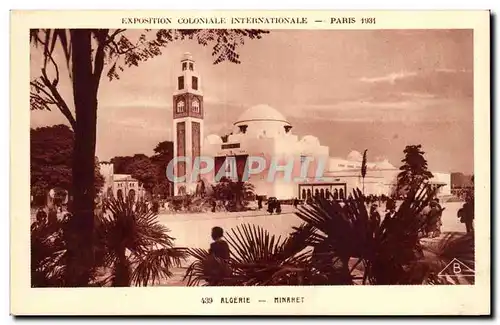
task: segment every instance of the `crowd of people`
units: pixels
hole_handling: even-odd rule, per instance
[[[428,205],[424,207],[420,213],[420,219],[422,223],[422,237],[433,238],[440,236],[441,232],[443,211],[446,209],[441,206],[437,199],[432,199]],[[386,202],[386,208],[384,218],[382,216],[379,212],[379,205],[376,203],[372,203],[369,210],[370,222],[372,227],[380,227],[381,222],[387,222],[393,218],[396,211],[396,206],[395,201],[389,198]],[[460,222],[465,224],[467,233],[473,232],[474,208],[473,199],[468,199],[458,211],[457,216],[459,218]]]
[[[280,199],[279,200],[274,197],[272,197],[268,199],[267,204],[268,207],[267,210],[271,215],[274,213],[279,214],[282,212]]]
[[[440,206],[438,199],[430,200],[430,203],[422,210],[421,214],[424,225],[424,229],[423,236],[426,237],[433,238],[437,237],[441,234],[442,218],[442,212],[446,209]]]

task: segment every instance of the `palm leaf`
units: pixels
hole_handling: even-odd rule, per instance
[[[187,254],[186,250],[182,248],[164,248],[148,251],[147,253],[137,257],[133,264],[134,271],[133,269],[131,281],[138,286],[147,286],[147,285],[160,283],[161,280],[172,276],[171,268],[176,267],[180,267],[182,261],[186,258]]]
[[[463,263],[469,268],[475,270],[475,253],[474,234],[446,233],[443,238],[437,241],[431,241],[424,249],[424,256],[415,267],[421,270],[421,277],[432,284],[474,284],[474,276],[470,276],[464,277],[460,276],[454,277],[447,277],[443,274],[439,273],[455,259]]]
[[[192,249],[188,252],[196,259],[189,267],[185,276],[188,280],[188,285],[194,285],[202,283],[214,285],[285,285],[302,283],[311,271],[309,265],[310,254],[303,251],[306,247],[303,235],[296,234],[285,239],[272,235],[267,231],[260,227],[248,224],[243,224],[226,232],[226,237],[231,249],[231,257],[229,261],[223,261],[212,256],[205,250],[199,249]],[[220,270],[219,274],[214,274],[213,269]]]
[[[171,268],[180,266],[181,261],[187,257],[186,249],[174,247],[174,238],[168,235],[169,229],[159,223],[156,212],[148,208],[144,201],[135,202],[128,198],[122,199],[112,198],[104,203],[105,213],[97,220],[98,232],[101,244],[104,248],[102,254],[102,262],[103,266],[110,268],[116,272],[122,272],[121,283],[127,282],[131,285],[145,286],[159,283],[162,279],[172,276]],[[125,263],[129,265],[131,274],[127,273]],[[125,252],[129,252],[126,258],[128,262],[123,261]]]

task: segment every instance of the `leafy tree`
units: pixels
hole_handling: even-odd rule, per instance
[[[222,177],[218,183],[212,186],[211,199],[222,202],[225,206],[231,210],[238,211],[242,211],[245,205],[245,201],[254,194],[254,187],[251,183],[239,181],[234,181],[231,179],[226,177]]]
[[[30,145],[31,191],[37,202],[45,203],[45,198],[49,190],[53,188],[62,188],[69,191],[71,190],[72,171],[71,167],[72,161],[74,133],[68,126],[60,124],[52,126],[36,128],[30,130]],[[96,166],[95,171],[95,192],[99,192],[104,184],[104,179],[100,172],[99,163],[96,156],[95,161]]]
[[[51,109],[55,107],[65,116],[75,133],[72,169],[73,216],[70,221],[74,234],[69,241],[67,286],[86,286],[89,282],[91,266],[93,265],[93,243],[90,239],[94,228],[94,219],[93,215],[95,191],[94,185],[96,130],[99,87],[103,73],[111,80],[119,78],[119,73],[126,67],[137,66],[142,62],[162,54],[162,49],[174,40],[195,39],[203,46],[213,44],[214,65],[226,61],[240,63],[236,49],[247,39],[260,39],[265,31],[259,30],[226,30],[222,29],[190,30],[157,30],[152,37],[147,37],[152,31],[147,31],[140,35],[136,41],[126,33],[126,29],[31,29],[30,34],[30,42],[36,47],[40,47],[43,55],[43,63],[39,77],[31,81],[30,103],[31,109]],[[73,92],[73,105],[61,95],[58,87],[60,80],[60,70],[62,64],[66,65]],[[63,55],[55,55],[56,49]]]
[[[133,160],[133,156],[117,156],[110,159],[110,163],[114,164],[113,165],[113,172],[116,174],[125,174],[128,167]]]
[[[160,162],[165,165],[165,168],[167,166],[171,159],[173,159],[173,149],[174,151],[173,145],[174,145],[172,141],[161,141],[163,142],[158,143],[154,150],[154,154],[151,158],[156,162]]]
[[[169,196],[173,195],[173,183],[167,178],[166,171],[168,165],[173,158],[173,154],[174,150],[172,141],[163,141],[156,146],[154,150],[155,154],[151,158],[152,162],[158,166],[157,184],[153,190],[157,195],[164,196]]]
[[[402,159],[403,165],[399,168],[401,171],[397,176],[397,188],[401,191],[406,191],[410,188],[413,188],[415,184],[418,184],[424,182],[433,177],[433,175],[428,169],[427,161],[424,156],[425,152],[421,151],[422,145],[408,145],[404,150],[404,158]]]
[[[150,158],[146,156],[141,154],[142,155],[133,155],[132,159],[128,165],[126,165],[124,172],[125,174],[129,174],[136,179],[141,182],[146,190],[150,193],[157,182],[158,173],[157,171],[158,167],[152,162]]]

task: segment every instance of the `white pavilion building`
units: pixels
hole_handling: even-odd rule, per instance
[[[293,133],[293,127],[286,117],[277,110],[267,105],[259,105],[251,107],[244,111],[234,123],[232,133],[225,139],[218,134],[203,135],[204,111],[202,86],[191,55],[186,53],[181,62],[181,69],[177,82],[178,86],[173,97],[174,101],[173,122],[174,157],[187,157],[189,162],[199,156],[213,158],[214,169],[201,175],[202,179],[209,183],[215,183],[220,169],[229,176],[236,175],[241,180],[245,175],[249,176],[247,181],[254,185],[256,195],[279,198],[283,200],[295,198],[305,199],[309,196],[329,193],[345,196],[355,188],[363,188],[361,174],[362,154],[354,150],[345,158],[331,157],[329,147],[322,144],[318,138],[312,135],[299,136]],[[364,194],[389,195],[393,189],[399,169],[386,160],[367,163],[367,172],[364,181]],[[175,168],[175,176],[187,176],[185,181],[174,183],[174,195],[180,195],[195,191],[199,178],[190,176],[193,170],[183,163],[178,163]],[[434,177],[430,182],[440,185],[439,194],[449,196],[451,178],[449,173],[432,172]],[[275,178],[269,179],[270,170],[274,170],[273,164],[290,168],[273,174]],[[261,170],[252,156],[266,162]],[[259,171],[254,173],[249,173],[249,169]]]

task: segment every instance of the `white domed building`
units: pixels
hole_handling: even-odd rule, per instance
[[[216,140],[217,135],[210,135],[205,138],[202,152],[202,156],[209,157],[214,157],[214,172],[202,177],[214,183],[218,172],[222,169],[221,176],[244,178],[254,186],[256,195],[286,199],[298,197],[298,182],[294,180],[300,176],[301,159],[308,157],[322,158],[327,160],[329,154],[328,147],[321,145],[318,139],[311,135],[300,138],[292,132],[292,124],[277,110],[267,105],[258,105],[249,108],[241,114],[234,123],[232,132],[223,144]],[[311,161],[307,176],[314,177],[314,162]],[[287,172],[284,169],[277,166],[287,166]],[[276,169],[276,173],[271,172]]]
[[[361,169],[363,155],[357,151],[350,152],[345,159],[330,157],[329,147],[322,145],[320,140],[313,135],[298,136],[293,133],[293,126],[280,111],[267,105],[258,105],[246,109],[233,124],[232,132],[227,136],[212,134],[204,136],[203,132],[204,114],[203,97],[200,81],[191,56],[185,56],[181,62],[182,70],[178,78],[178,88],[174,94],[173,138],[174,142],[174,157],[185,157],[187,161],[192,161],[201,156],[202,163],[191,169],[185,163],[178,163],[174,173],[178,177],[186,176],[185,180],[175,182],[174,191],[175,195],[181,195],[187,192],[193,192],[200,177],[207,182],[214,183],[224,176],[249,182],[254,186],[256,195],[286,200],[296,197],[302,199],[315,195],[326,195],[331,192],[343,197],[355,188],[362,188]],[[389,194],[393,186],[398,169],[386,160],[367,163],[367,174],[364,181],[365,194]],[[443,191],[449,193],[449,174],[443,174],[439,180],[444,186]]]

